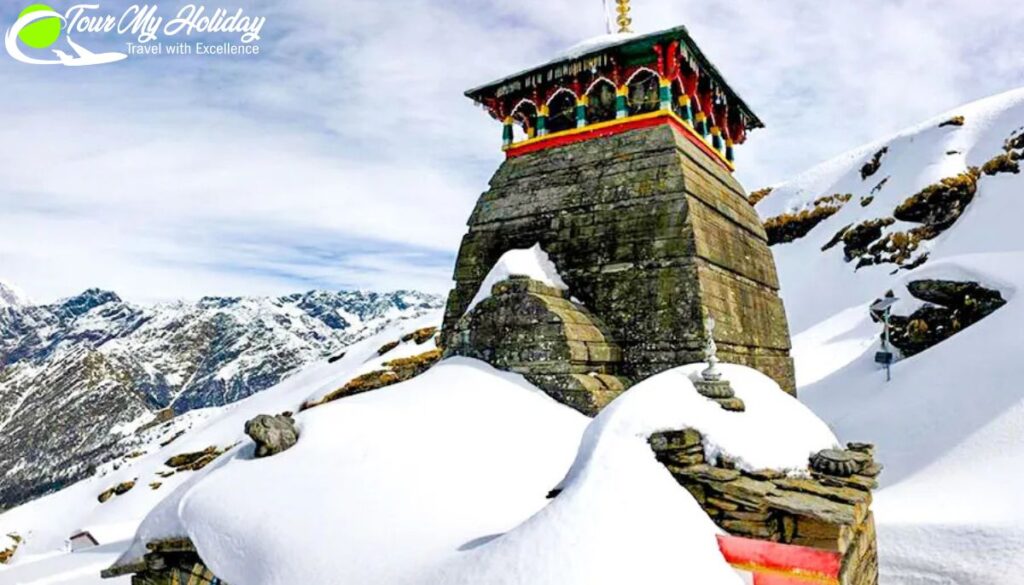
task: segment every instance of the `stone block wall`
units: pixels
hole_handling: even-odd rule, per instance
[[[878,581],[877,549],[874,522],[870,507],[872,495],[881,466],[873,460],[873,450],[870,445],[851,444],[846,452],[855,464],[855,471],[847,477],[808,469],[807,477],[789,477],[775,470],[741,471],[726,460],[713,464],[705,460],[701,434],[688,428],[682,431],[661,433],[652,436],[650,443],[657,457],[679,483],[689,491],[718,526],[732,535],[802,546],[839,553],[842,559],[839,581],[840,585],[876,585]]]
[[[616,376],[622,359],[622,351],[611,339],[604,324],[584,307],[566,298],[562,291],[525,277],[514,277],[493,285],[491,296],[482,301],[457,323],[448,338],[444,356],[464,356],[483,360],[502,369],[524,374],[528,380],[561,402],[592,416],[624,390],[628,382]]]
[[[774,378],[786,391],[795,392],[787,322],[779,296],[776,271],[761,224],[735,179],[667,125],[598,138],[508,159],[499,168],[472,213],[455,268],[456,285],[449,295],[442,336],[446,345],[488,271],[507,250],[540,244],[555,264],[571,295],[606,325],[608,336],[622,351],[618,374],[635,382],[669,368],[702,360],[705,343],[703,315],[710,311],[719,323],[715,333],[721,359],[754,367]]]

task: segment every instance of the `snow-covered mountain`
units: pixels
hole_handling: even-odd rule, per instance
[[[112,292],[94,289],[50,305],[30,305],[15,288],[0,285],[0,471],[0,509],[64,486],[88,474],[93,467],[130,449],[132,435],[146,423],[199,408],[228,404],[270,387],[306,364],[328,356],[398,320],[416,317],[441,305],[438,297],[407,290],[390,293],[313,291],[276,298],[204,298],[196,302],[141,306],[125,302]]]
[[[21,290],[14,286],[0,280],[0,309],[7,308],[18,308],[26,306],[30,304],[30,302],[25,294]]]
[[[855,438],[877,442],[879,460],[887,466],[875,501],[882,583],[1020,584],[1024,569],[1024,514],[1019,499],[1024,490],[1024,368],[1024,307],[1018,294],[1024,285],[1024,176],[1017,167],[1024,156],[1024,88],[972,103],[825,163],[764,193],[756,206],[771,237],[793,336],[800,397],[831,425],[841,440]],[[891,290],[900,299],[893,308],[896,344],[909,356],[895,364],[891,383],[874,361],[882,326],[869,315],[868,305]]]

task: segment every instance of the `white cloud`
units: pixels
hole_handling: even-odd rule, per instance
[[[0,154],[0,256],[5,276],[44,300],[91,286],[105,286],[138,300],[214,294],[265,294],[318,286],[421,287],[443,293],[452,274],[450,265],[472,205],[499,161],[500,127],[460,95],[464,89],[546,59],[553,52],[603,30],[601,4],[551,0],[325,2],[310,0],[266,0],[242,5],[268,16],[260,58],[134,57],[121,64],[77,70],[31,67],[0,59],[0,106],[6,112]],[[646,31],[682,23],[768,125],[740,149],[740,178],[752,189],[783,178],[825,158],[958,104],[1024,84],[1019,36],[1024,17],[1014,1],[988,0],[983,3],[872,0],[769,3],[747,0],[711,4],[691,0],[633,2],[636,28]]]

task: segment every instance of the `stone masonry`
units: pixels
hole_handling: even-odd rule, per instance
[[[621,349],[611,340],[603,323],[584,307],[566,298],[562,291],[525,277],[513,277],[493,285],[491,296],[482,301],[456,325],[449,338],[447,355],[457,355],[481,359],[503,369],[524,374],[531,383],[543,389],[557,400],[592,416],[624,390],[626,382],[616,376],[622,359]]]
[[[555,264],[572,297],[603,324],[608,342],[622,350],[616,374],[632,383],[674,366],[701,361],[705,344],[704,315],[710,312],[718,322],[714,335],[722,361],[747,365],[766,373],[792,394],[795,390],[787,322],[778,290],[776,271],[761,223],[735,179],[685,138],[667,126],[657,126],[589,140],[507,159],[492,178],[489,190],[481,196],[469,220],[455,268],[456,285],[449,295],[443,330],[443,344],[451,346],[460,319],[488,271],[505,251],[539,244]],[[480,354],[486,356],[491,348],[480,346]]]
[[[803,476],[795,477],[773,470],[742,471],[725,459],[713,464],[705,459],[701,433],[692,429],[655,434],[649,440],[657,458],[681,485],[689,491],[717,525],[732,535],[802,546],[839,553],[841,557],[839,585],[878,585],[877,547],[873,517],[870,508],[872,497],[871,490],[877,487],[876,478],[883,468],[873,460],[873,447],[865,444],[851,444],[838,454],[851,465],[844,472],[820,471],[811,464]]]

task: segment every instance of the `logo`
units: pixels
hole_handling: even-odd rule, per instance
[[[64,34],[67,43],[74,56],[60,49],[51,49],[56,58],[45,59],[28,55],[22,49],[19,42],[32,49],[43,50],[53,46],[59,39],[66,23],[66,18],[51,7],[44,4],[32,4],[22,10],[13,26],[5,34],[5,49],[17,61],[28,64],[78,66],[97,65],[119,61],[127,58],[126,54],[117,52],[95,53],[74,42],[69,34]]]
[[[23,9],[4,36],[4,45],[9,55],[20,63],[39,65],[88,66],[118,62],[134,55],[258,55],[260,46],[256,43],[267,18],[250,16],[240,9],[232,13],[222,8],[208,10],[206,6],[191,4],[184,5],[172,18],[161,16],[159,5],[131,5],[120,14],[103,13],[99,4],[75,4],[62,14],[47,4],[31,4]],[[131,40],[125,42],[125,52],[93,52],[72,38],[72,34],[90,35],[129,36]],[[182,35],[190,38],[193,34],[205,40],[166,42],[162,39]],[[224,34],[238,35],[235,41],[211,42],[209,37]]]

